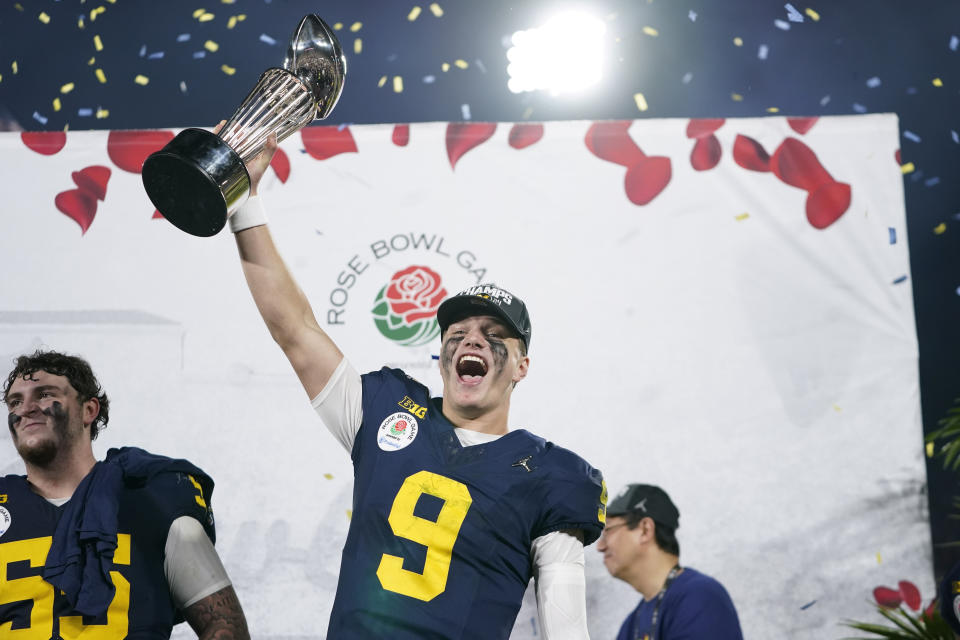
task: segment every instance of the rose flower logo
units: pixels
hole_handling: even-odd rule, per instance
[[[372,312],[376,326],[384,336],[404,346],[420,346],[428,343],[439,335],[440,329],[436,319],[436,310],[447,294],[438,274],[426,266],[414,265],[395,273],[389,283],[381,289],[376,298]]]

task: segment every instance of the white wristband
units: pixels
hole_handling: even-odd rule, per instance
[[[228,218],[229,225],[231,232],[235,233],[253,227],[267,224],[267,217],[259,195],[254,195],[249,197],[245,203]]]

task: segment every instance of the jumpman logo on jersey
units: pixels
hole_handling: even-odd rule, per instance
[[[524,468],[528,472],[534,471],[528,466],[528,462],[532,459],[533,455],[529,455],[513,463],[511,466],[516,467],[520,466]]]

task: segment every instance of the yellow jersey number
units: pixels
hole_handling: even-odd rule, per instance
[[[39,576],[9,579],[8,572],[10,563],[28,561],[31,568],[43,567],[53,538],[48,536],[4,543],[0,543],[0,605],[32,600],[30,627],[14,630],[12,621],[0,624],[0,636],[6,640],[49,640],[53,631],[54,587]],[[130,583],[117,571],[110,571],[116,593],[107,611],[107,623],[98,625],[83,625],[81,616],[60,616],[60,636],[65,640],[122,640],[128,634],[128,614],[130,595]],[[118,534],[118,545],[114,555],[114,564],[130,565],[130,534]]]
[[[420,471],[405,479],[393,502],[388,521],[395,535],[418,543],[428,547],[422,573],[403,569],[403,558],[383,553],[377,572],[378,579],[384,589],[428,602],[445,591],[453,550],[460,528],[472,503],[472,498],[466,485],[450,478],[426,471]],[[428,494],[445,501],[435,522],[414,515],[414,511],[421,494]]]

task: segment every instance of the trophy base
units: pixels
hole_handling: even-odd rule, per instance
[[[250,180],[245,166],[239,155],[217,135],[204,130],[191,128],[182,131],[162,149],[150,155],[143,164],[142,173],[143,184],[150,199],[159,212],[176,227],[192,235],[206,237],[217,234],[224,226],[228,217],[246,198],[249,192]]]

